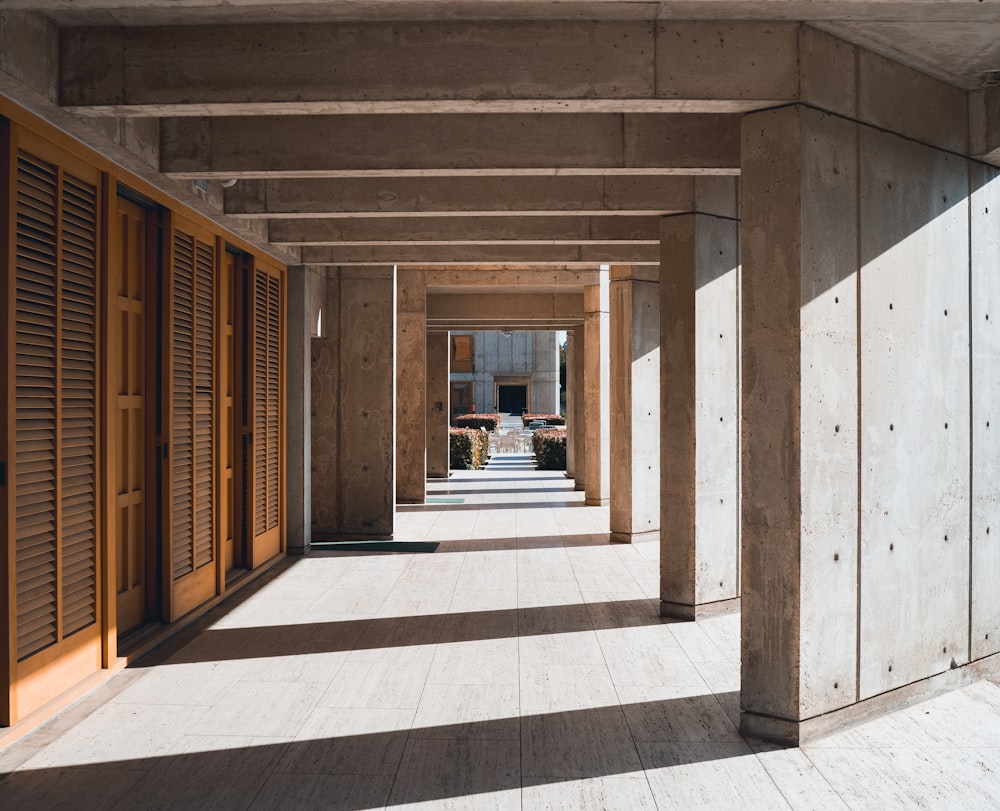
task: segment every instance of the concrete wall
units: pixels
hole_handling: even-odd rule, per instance
[[[348,537],[392,537],[395,487],[393,445],[395,433],[394,402],[395,271],[391,268],[328,268],[322,336],[312,340],[312,390],[311,503],[313,539]]]
[[[830,712],[934,676],[998,651],[996,594],[1000,584],[999,559],[985,527],[1000,521],[1000,493],[986,471],[997,464],[998,443],[987,424],[998,409],[1000,346],[987,314],[997,297],[1000,254],[997,220],[1000,186],[995,170],[911,140],[801,106],[749,115],[744,124],[743,208],[744,316],[743,701],[746,728],[784,737],[798,723]]]

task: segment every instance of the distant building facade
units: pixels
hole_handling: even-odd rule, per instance
[[[559,413],[559,357],[557,333],[552,331],[522,331],[508,333],[492,331],[484,332],[452,333],[450,353],[450,393],[452,417],[471,412],[495,412],[503,414],[519,414],[526,410],[532,413]]]

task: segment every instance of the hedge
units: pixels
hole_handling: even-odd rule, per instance
[[[457,427],[466,428],[484,428],[488,431],[496,431],[499,427],[501,423],[501,416],[497,414],[476,413],[461,415],[454,420]]]
[[[488,434],[484,430],[469,428],[450,428],[449,436],[450,469],[459,470],[482,469],[488,460],[489,452]]]
[[[537,468],[541,470],[566,470],[566,429],[561,427],[536,429],[533,435],[533,446]]]
[[[524,427],[528,427],[529,423],[533,420],[544,420],[550,426],[560,426],[565,425],[565,418],[558,414],[523,414],[521,418]]]

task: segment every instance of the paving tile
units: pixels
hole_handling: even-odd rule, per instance
[[[407,746],[389,800],[388,807],[465,810],[470,809],[520,809],[520,755],[518,741],[453,739],[449,740],[411,740]]]
[[[207,662],[185,663],[135,669],[142,676],[112,699],[112,703],[125,704],[212,706],[231,692],[249,666],[243,659],[232,662]]]
[[[387,775],[331,775],[317,774],[275,773],[268,778],[249,807],[250,811],[286,811],[291,808],[300,811],[356,811],[360,809],[383,808],[394,778]]]
[[[594,631],[578,633],[554,633],[531,636],[520,636],[519,641],[519,655],[521,663],[531,665],[575,664],[580,665],[605,665],[604,655]]]
[[[658,701],[624,704],[623,708],[633,735],[637,741],[687,742],[738,742],[743,741],[736,727],[715,695],[704,695],[694,695]]]
[[[523,664],[520,669],[521,673],[520,691],[522,715],[617,706],[619,702],[615,688],[606,667],[586,665],[537,665]]]
[[[292,682],[242,682],[240,687],[207,711],[189,728],[192,733],[209,735],[221,730],[231,735],[276,736],[295,736],[323,694],[323,685]]]
[[[427,678],[427,685],[492,684],[519,684],[518,639],[510,638],[440,644]]]
[[[748,743],[762,765],[785,799],[795,811],[805,811],[813,809],[828,809],[832,811],[847,811],[848,807],[807,756],[801,749],[783,747],[750,738]]]
[[[109,703],[97,710],[25,762],[22,768],[37,769],[73,766],[99,765],[116,769],[133,769],[145,772],[149,767],[148,759],[172,754],[179,740],[194,728],[212,708],[204,706],[162,705],[137,705]]]
[[[643,773],[636,776],[593,777],[579,780],[559,780],[551,778],[526,777],[522,795],[522,811],[579,811],[583,809],[601,809],[605,811],[653,811],[657,809],[648,781]]]
[[[0,804],[5,809],[24,811],[43,809],[47,811],[78,811],[82,808],[112,808],[124,797],[132,797],[132,788],[143,777],[144,771],[131,768],[117,768],[114,763],[104,766],[83,766],[42,768],[21,770],[5,775],[0,783]]]
[[[445,687],[430,685],[423,693],[414,719],[411,739],[434,738],[438,739],[461,738],[504,740],[518,740],[520,732],[519,711],[519,690],[517,684],[452,684]]]
[[[248,807],[289,744],[283,740],[246,736],[206,736],[188,735],[179,742],[174,755],[154,759],[150,768],[114,808],[124,811],[135,808],[138,802],[143,809],[170,809],[191,808],[223,810]]]
[[[703,808],[724,811],[743,809],[766,811],[790,808],[788,803],[763,766],[744,743],[659,743],[639,742],[638,747],[658,809],[684,811]]]
[[[325,707],[397,709],[416,709],[430,668],[430,662],[406,662],[400,663],[372,662],[348,662],[341,669],[319,701],[318,706]]]
[[[279,772],[292,772],[300,774],[371,774],[392,775],[396,773],[414,718],[415,710],[358,709],[328,708],[315,708],[300,730],[293,743],[287,746],[275,770]]]
[[[523,716],[521,723],[522,772],[526,778],[533,776],[582,778],[621,774],[640,771],[642,767],[625,717],[620,707],[607,707],[528,715]]]
[[[961,809],[965,811],[1000,808],[1000,750],[963,748],[947,749],[817,749],[806,750],[808,757],[830,785],[851,809],[862,811],[892,808]]]

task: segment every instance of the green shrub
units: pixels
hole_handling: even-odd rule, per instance
[[[485,466],[489,455],[489,446],[488,435],[484,430],[471,428],[450,428],[449,436],[450,469],[459,470],[471,470],[480,469]]]
[[[455,419],[455,423],[457,427],[466,428],[484,428],[488,431],[496,431],[499,427],[501,423],[501,416],[498,414],[475,413],[462,415]]]
[[[533,446],[537,468],[541,470],[566,470],[566,429],[561,427],[535,429],[533,436]]]
[[[565,425],[565,418],[557,414],[526,414],[522,414],[522,422],[524,427],[528,426],[532,420],[544,420],[550,426],[558,426]]]

